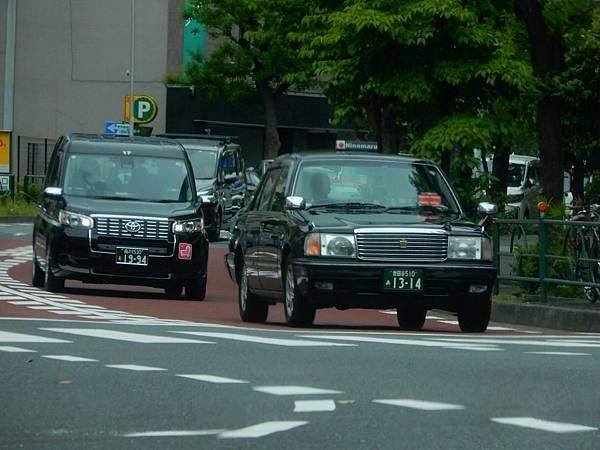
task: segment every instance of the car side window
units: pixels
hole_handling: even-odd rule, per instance
[[[63,137],[56,143],[47,172],[45,183],[45,187],[59,187],[59,172],[60,164],[63,154],[62,149]]]
[[[262,186],[262,189],[255,205],[255,209],[261,211],[265,211],[269,209],[270,202],[274,192],[277,180],[280,174],[281,169],[275,169],[266,174],[266,177]]]
[[[270,210],[280,212],[284,211],[285,201],[285,188],[286,188],[289,170],[289,167],[285,166],[287,167],[283,167],[277,180],[275,186],[273,197]]]
[[[229,180],[236,177],[236,165],[235,156],[233,152],[229,152],[224,153],[223,158],[223,165],[222,163],[224,180]]]

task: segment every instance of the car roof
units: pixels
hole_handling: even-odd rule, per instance
[[[417,163],[434,164],[431,160],[405,155],[374,153],[376,152],[344,151],[316,151],[312,152],[308,152],[290,153],[291,154],[281,155],[271,163],[274,164],[283,159],[290,158],[305,161],[321,161],[345,159],[348,158],[370,160],[378,160],[398,162]]]
[[[111,136],[95,134],[75,133],[71,133],[66,136],[68,141],[67,151],[71,153],[121,153],[125,150],[130,149],[142,154],[150,156],[165,156],[165,149],[180,157],[184,157],[184,150],[175,140],[153,137],[131,137]]]
[[[523,155],[511,154],[509,157],[509,162],[516,163],[525,163],[539,160],[539,158],[532,156],[527,155]]]

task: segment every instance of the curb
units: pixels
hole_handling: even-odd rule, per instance
[[[491,321],[500,322],[560,330],[582,332],[600,332],[600,309],[583,309],[535,304],[527,303],[519,304],[502,301],[492,301]]]
[[[34,216],[0,216],[0,223],[33,223],[34,219]]]

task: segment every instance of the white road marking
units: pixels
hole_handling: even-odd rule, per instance
[[[397,315],[397,311],[395,309],[392,309],[388,310],[384,310],[378,311],[381,313],[391,315]],[[427,320],[441,320],[445,318],[439,316],[433,315],[429,315],[429,313],[426,317]]]
[[[105,367],[120,369],[138,371],[167,371],[168,369],[161,368],[155,367],[138,365],[130,364],[123,364],[121,365],[106,365]]]
[[[556,352],[546,351],[548,352],[541,351],[535,352],[537,351],[532,351],[530,352],[523,352],[526,354],[548,355],[571,356],[588,356],[592,355],[588,353],[563,352]]]
[[[58,310],[54,310],[53,313],[61,315],[81,315],[81,311]]]
[[[123,437],[174,437],[197,436],[203,436],[216,435],[226,430],[172,430],[170,431],[152,431],[132,433],[124,434]]]
[[[341,391],[334,390],[300,386],[257,386],[252,389],[256,391],[270,394],[279,396],[302,395],[331,394],[341,394]]]
[[[15,305],[23,306],[32,305],[41,305],[42,303],[38,301],[22,300],[18,301],[9,301],[8,303]]]
[[[309,423],[306,421],[271,421],[235,430],[221,432],[218,436],[220,438],[257,438],[266,436],[273,433],[290,430]]]
[[[19,342],[42,343],[73,343],[70,341],[60,339],[50,338],[33,335],[1,331],[0,332],[0,342]]]
[[[208,337],[228,339],[249,342],[273,345],[293,347],[304,347],[327,346],[356,346],[353,344],[343,344],[327,342],[292,339],[285,339],[269,338],[249,335],[245,335],[234,333],[197,332],[195,331],[174,331],[174,333],[178,333]]]
[[[0,346],[0,351],[9,352],[23,352],[21,353],[28,352],[37,352],[34,350],[26,349],[17,347],[7,346]]]
[[[224,384],[239,384],[248,383],[248,381],[217,376],[212,375],[200,374],[179,374],[175,376],[186,378],[213,383]]]
[[[44,310],[51,311],[56,310],[60,310],[62,309],[60,307],[52,306],[43,305],[45,306],[28,306],[29,309],[38,310]]]
[[[567,423],[547,421],[530,417],[510,417],[506,418],[491,418],[492,421],[498,423],[536,429],[556,433],[566,433],[598,430],[599,428]]]
[[[466,408],[462,405],[418,400],[410,399],[377,399],[372,402],[377,403],[398,406],[427,411],[454,410],[461,410]]]
[[[103,329],[71,328],[40,328],[41,330],[85,336],[94,337],[140,343],[149,344],[166,343],[170,344],[177,343],[190,343],[215,344],[213,342],[166,336],[150,335],[136,333],[122,332]]]
[[[13,300],[18,300],[22,298],[18,296],[14,296],[10,295],[8,296],[0,296],[0,301]]]
[[[296,400],[293,412],[301,413],[299,412],[313,412],[334,411],[336,408],[334,400],[329,399],[325,400]]]
[[[81,357],[66,355],[40,355],[44,358],[53,359],[71,362],[98,362],[98,360]]]
[[[469,339],[461,338],[430,338],[438,342],[469,343],[500,344],[525,345],[534,346],[559,347],[586,348],[596,348],[600,347],[600,343],[588,342],[581,342],[575,341],[571,342],[567,341],[550,341],[534,339],[521,339],[517,340],[511,339],[489,339],[467,338]]]

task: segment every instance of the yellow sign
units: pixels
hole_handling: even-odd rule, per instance
[[[10,172],[10,161],[11,139],[11,132],[5,131],[0,131],[0,172],[6,173]]]
[[[157,114],[158,109],[156,101],[152,97],[145,95],[134,95],[133,119],[134,123],[141,124],[145,124],[154,120]],[[128,94],[125,98],[125,108],[124,121],[129,123],[130,102]]]

